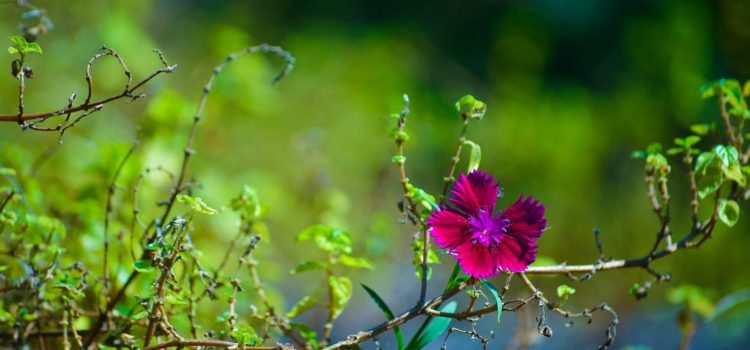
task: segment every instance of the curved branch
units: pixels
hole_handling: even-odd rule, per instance
[[[101,49],[106,52],[97,54],[87,63],[86,76],[88,95],[85,101],[80,105],[71,107],[67,107],[61,110],[34,114],[23,114],[22,109],[20,114],[6,115],[8,114],[0,114],[0,122],[23,122],[38,119],[45,119],[56,116],[70,114],[83,111],[89,111],[110,102],[124,98],[132,98],[134,93],[151,80],[160,74],[173,72],[177,67],[177,65],[168,65],[152,73],[142,80],[131,87],[129,87],[131,80],[130,72],[125,68],[128,84],[122,93],[93,102],[90,101],[91,93],[91,86],[92,82],[90,72],[90,67],[94,60],[109,55],[114,57],[125,67],[120,57],[113,50],[106,48]]]

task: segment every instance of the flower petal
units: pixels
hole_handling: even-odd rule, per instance
[[[450,200],[458,209],[467,214],[474,213],[481,209],[492,212],[494,209],[499,189],[498,185],[493,176],[484,172],[475,170],[467,175],[461,174],[457,180],[451,192],[452,196]]]
[[[479,278],[487,278],[493,276],[498,272],[496,263],[497,255],[496,248],[488,247],[468,241],[456,248],[457,259],[460,266],[468,275]]]
[[[431,227],[430,233],[435,239],[436,244],[443,249],[454,249],[461,244],[469,240],[469,233],[467,229],[468,221],[465,217],[449,208],[441,208],[432,212],[426,224]]]
[[[519,272],[525,270],[527,266],[535,261],[538,247],[536,241],[540,236],[546,226],[547,221],[544,217],[545,209],[538,201],[534,201],[532,197],[525,197],[521,196],[514,204],[501,213],[498,219],[503,220],[507,220],[510,222],[507,231],[499,245],[499,250],[497,264],[501,269],[514,272]]]

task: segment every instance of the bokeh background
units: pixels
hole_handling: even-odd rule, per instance
[[[374,286],[395,311],[411,307],[419,292],[410,262],[412,226],[400,224],[398,178],[390,158],[395,149],[388,136],[394,123],[388,114],[402,110],[404,92],[412,99],[406,164],[411,181],[429,191],[439,192],[461,125],[452,103],[469,92],[489,104],[485,119],[470,126],[468,138],[482,146],[482,168],[502,178],[506,206],[521,193],[538,196],[547,207],[550,228],[540,240],[540,256],[560,262],[591,263],[597,256],[591,230],[601,228],[605,255],[620,258],[641,256],[649,250],[659,226],[644,193],[642,162],[630,158],[630,152],[657,141],[666,145],[689,132],[689,125],[717,120],[716,102],[700,99],[699,86],[720,77],[748,78],[750,51],[750,3],[731,0],[707,1],[460,1],[440,0],[431,2],[287,0],[263,1],[103,1],[40,1],[56,27],[38,40],[45,53],[30,58],[36,75],[27,86],[27,110],[37,112],[61,108],[72,91],[84,92],[84,62],[103,44],[120,51],[137,80],[161,65],[151,50],[161,49],[169,62],[180,65],[176,73],[154,79],[139,102],[110,104],[69,131],[60,145],[56,134],[22,132],[11,122],[0,127],[0,164],[20,168],[30,186],[42,191],[33,210],[57,213],[70,225],[69,253],[94,265],[97,255],[83,253],[100,246],[100,226],[107,183],[117,162],[140,132],[142,143],[124,177],[127,186],[145,166],[177,170],[198,96],[214,65],[228,53],[262,42],[283,46],[298,59],[293,73],[277,84],[270,84],[282,62],[274,57],[255,56],[234,62],[218,80],[198,132],[191,174],[201,184],[196,193],[216,208],[224,205],[246,185],[254,186],[267,206],[271,241],[260,248],[261,274],[273,288],[272,298],[287,307],[304,294],[323,295],[321,277],[314,274],[289,276],[288,269],[316,255],[308,244],[294,242],[294,235],[308,225],[322,221],[351,231],[358,252],[375,262],[374,271],[351,271],[352,280]],[[699,250],[682,251],[653,265],[660,272],[671,272],[673,282],[653,288],[647,300],[635,301],[627,293],[631,285],[652,279],[642,270],[599,273],[590,282],[574,282],[561,278],[536,278],[548,296],[562,282],[578,289],[566,306],[576,310],[606,301],[615,307],[621,318],[615,348],[642,346],[655,349],[676,348],[681,336],[676,319],[681,306],[667,302],[669,289],[682,284],[698,285],[712,302],[750,285],[746,264],[749,225],[744,213],[734,230],[720,225],[714,238]],[[747,343],[750,308],[740,307],[718,319],[700,324],[692,344],[695,349],[730,349]],[[602,341],[607,317],[597,316],[591,326],[579,321],[569,328],[553,317],[554,338],[534,338],[532,348],[593,348]],[[208,261],[216,264],[235,231],[235,216],[228,211],[197,223],[195,239]],[[383,316],[359,288],[350,307],[336,324],[335,339],[376,324]],[[480,330],[496,329],[492,349],[513,346],[516,328],[525,325],[534,333],[534,312],[504,315],[501,325],[480,323]],[[675,159],[671,187],[674,194],[673,229],[680,234],[688,228],[685,169]],[[112,61],[95,66],[97,97],[119,93],[125,79]],[[5,36],[16,34],[20,15],[10,0],[0,2],[0,32]],[[0,80],[1,113],[15,113],[17,83],[5,72]],[[154,175],[142,206],[150,209],[168,180]],[[431,295],[439,290],[454,264],[445,256],[431,283]],[[449,349],[482,348],[461,335],[452,335]],[[305,317],[312,322],[323,322],[324,311],[315,310]],[[385,349],[395,346],[391,334],[379,338]],[[221,313],[221,306],[205,305],[205,315]],[[523,293],[520,284],[511,293]]]

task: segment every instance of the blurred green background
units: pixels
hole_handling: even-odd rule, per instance
[[[489,104],[485,120],[471,125],[467,138],[482,145],[482,168],[500,177],[506,194],[502,208],[522,193],[540,198],[548,210],[549,229],[540,240],[540,255],[562,263],[592,263],[597,257],[591,229],[601,228],[605,256],[638,257],[648,251],[659,227],[644,193],[642,161],[629,159],[630,152],[657,141],[670,146],[674,137],[687,135],[690,125],[717,120],[716,102],[700,100],[699,86],[720,77],[748,78],[750,2],[732,1],[435,1],[431,2],[286,0],[266,1],[105,1],[40,1],[56,27],[38,40],[45,53],[29,58],[36,75],[27,85],[27,110],[32,113],[62,108],[71,91],[85,92],[84,63],[102,44],[119,51],[138,80],[161,65],[151,50],[158,47],[178,69],[174,74],[154,79],[139,102],[110,104],[66,133],[61,146],[55,133],[22,132],[11,122],[0,127],[0,164],[20,168],[28,185],[42,190],[33,210],[61,215],[69,226],[71,255],[98,248],[107,183],[117,162],[140,132],[143,141],[121,184],[129,186],[143,168],[160,166],[177,172],[195,104],[213,66],[230,52],[264,42],[285,47],[298,59],[293,73],[277,84],[270,84],[282,61],[259,55],[236,61],[218,80],[197,135],[191,175],[201,184],[196,193],[216,208],[224,205],[247,184],[257,189],[269,209],[270,244],[260,246],[261,273],[275,289],[273,298],[288,306],[305,293],[322,293],[318,276],[289,276],[287,271],[311,255],[309,245],[293,242],[294,233],[315,222],[332,223],[353,233],[358,251],[376,263],[377,270],[352,272],[353,281],[374,286],[396,311],[411,307],[419,290],[410,266],[412,226],[399,224],[399,181],[390,158],[395,149],[388,135],[395,122],[388,115],[401,110],[403,93],[411,97],[407,170],[411,181],[431,192],[439,192],[461,125],[452,103],[468,92]],[[538,278],[539,284],[551,296],[557,283],[571,283],[578,291],[566,305],[575,310],[608,301],[622,316],[615,348],[633,345],[675,349],[681,336],[675,318],[680,307],[664,300],[670,285],[655,286],[647,299],[636,302],[627,294],[631,284],[652,279],[642,270],[599,273],[591,281],[579,283],[560,278]],[[744,215],[732,231],[720,225],[714,238],[699,250],[682,251],[653,265],[660,272],[672,272],[672,285],[688,283],[703,287],[712,300],[750,286],[745,266],[749,224]],[[749,340],[747,307],[699,328],[693,348],[732,348]],[[235,232],[236,217],[228,211],[197,223],[195,238],[207,261],[216,263]],[[538,348],[590,348],[602,341],[606,317],[597,317],[591,326],[579,321],[569,329],[555,322],[555,337],[534,343]],[[382,315],[358,289],[351,306],[337,323],[334,338],[379,323]],[[675,159],[672,178],[674,231],[680,236],[689,226],[684,167]],[[112,61],[95,66],[96,97],[120,93],[125,78]],[[15,113],[17,82],[4,72],[0,81],[1,114]],[[10,0],[0,3],[0,27],[3,37],[16,34],[20,15]],[[141,203],[146,212],[166,193],[167,177],[153,175]],[[511,344],[519,318],[509,312],[495,332],[495,345]],[[452,261],[446,256],[431,284],[434,295],[450,272]],[[533,324],[534,311],[522,316],[523,323]],[[388,334],[380,340],[387,349],[394,345]],[[318,310],[308,317],[313,323],[324,318]],[[459,349],[469,340],[453,335]],[[124,216],[130,203],[118,198]],[[76,257],[94,263],[96,255]]]

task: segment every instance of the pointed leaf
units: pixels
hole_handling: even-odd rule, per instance
[[[382,298],[373,290],[364,284],[360,284],[365,290],[378,307],[383,311],[388,320],[392,320],[394,317],[393,313]],[[404,348],[403,339],[403,335],[399,327],[397,325],[394,329],[394,333],[397,340],[398,345],[398,349],[401,350]]]
[[[739,218],[740,212],[740,207],[736,201],[732,200],[721,199],[718,206],[718,216],[721,221],[728,226],[733,227],[737,222]]]
[[[417,350],[422,349],[446,331],[450,325],[451,319],[442,317],[433,317],[419,336],[412,339],[407,346],[405,350]],[[442,312],[449,313],[455,312],[457,305],[456,301],[451,301],[444,306],[440,311]]]
[[[346,277],[341,277],[331,276],[329,279],[330,290],[333,302],[332,309],[332,318],[335,319],[344,311],[352,295],[352,287],[351,280]]]
[[[359,257],[355,257],[348,255],[344,254],[339,257],[339,262],[343,265],[350,267],[371,269],[374,269],[373,265],[366,259]]]
[[[324,263],[319,261],[303,261],[296,267],[290,271],[290,274],[296,274],[302,272],[317,270],[323,270],[328,266]]]
[[[493,298],[497,307],[497,323],[500,323],[502,311],[503,303],[499,293],[495,286],[493,285],[488,281],[483,279],[482,281],[481,279],[482,284],[486,287]]]
[[[471,147],[470,157],[469,157],[467,173],[472,171],[478,169],[481,161],[481,147],[477,144],[471,141],[465,141],[465,144]]]
[[[305,296],[297,302],[285,315],[287,319],[292,319],[310,309],[319,303],[310,296]]]

